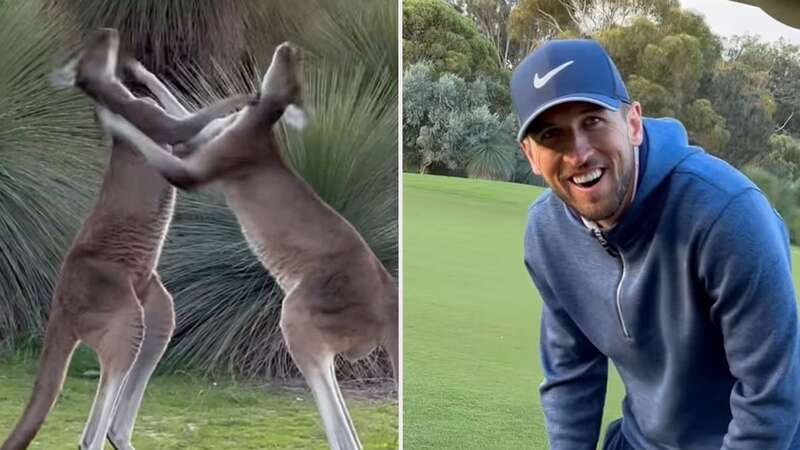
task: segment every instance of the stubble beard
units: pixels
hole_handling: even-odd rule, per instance
[[[577,205],[573,200],[565,198],[567,195],[561,195],[562,199],[572,210],[576,212],[585,219],[594,222],[603,221],[615,218],[623,207],[623,203],[627,200],[626,195],[629,189],[633,190],[632,179],[634,170],[632,165],[620,175],[619,180],[612,194],[598,203]],[[602,176],[611,176],[611,173],[606,173]]]

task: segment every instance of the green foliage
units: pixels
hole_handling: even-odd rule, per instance
[[[575,25],[571,20],[570,11],[566,2],[558,0],[520,0],[510,13],[508,26],[512,42],[518,47],[516,60],[514,61],[515,65],[541,42],[569,30],[575,30]]]
[[[0,2],[0,53],[4,62],[0,67],[0,275],[0,348],[18,344],[38,336],[50,301],[55,277],[64,251],[86,211],[94,185],[85,181],[95,179],[99,163],[106,156],[98,151],[101,141],[95,130],[89,103],[81,96],[53,89],[48,82],[48,75],[53,61],[62,49],[62,40],[70,30],[58,22],[41,15],[39,1],[25,2]]]
[[[622,75],[627,79],[632,76],[641,73],[641,63],[644,51],[648,44],[659,42],[661,33],[657,24],[645,18],[639,18],[627,27],[613,27],[594,34],[593,38],[597,40],[609,54]]]
[[[772,167],[772,171],[781,175],[785,175],[789,180],[797,182],[800,177],[800,141],[787,134],[773,134],[768,141],[769,148],[768,163],[762,162],[761,166]]]
[[[431,64],[414,64],[406,70],[404,76],[404,164],[407,169],[415,168],[424,174],[437,164],[452,170],[464,168],[469,176],[507,180],[513,178],[515,166],[514,152],[518,151],[513,140],[513,129],[488,108],[488,84],[484,78],[468,82],[450,73],[438,76]]]
[[[687,108],[704,90],[700,89],[704,80],[710,77],[714,66],[720,58],[720,40],[713,35],[701,17],[687,11],[672,8],[667,10],[659,23],[646,17],[640,17],[632,21],[631,25],[606,28],[593,36],[604,46],[626,80],[632,99],[642,103],[644,113],[648,115],[671,115],[683,120]]]
[[[709,96],[717,112],[724,117],[731,137],[727,146],[718,155],[735,166],[741,167],[754,160],[759,158],[759,150],[766,148],[767,140],[773,131],[773,123],[774,101],[768,89],[768,74],[764,72],[756,72],[749,66],[736,60],[718,64],[713,76]]]
[[[625,85],[632,100],[639,101],[642,105],[643,114],[647,116],[658,117],[668,116],[672,117],[676,116],[676,111],[679,107],[673,95],[664,87],[643,77],[633,74]]]
[[[472,79],[479,74],[496,74],[500,68],[497,53],[491,42],[479,32],[475,24],[470,19],[459,14],[456,9],[440,0],[409,0],[403,2],[403,52],[405,68],[418,62],[429,62],[437,72],[449,72],[465,79]]]
[[[661,22],[671,9],[678,7],[678,0],[521,0],[511,11],[510,28],[513,36],[517,41],[528,44],[528,51],[532,50],[539,42],[556,37],[575,37],[588,36],[610,28],[629,25],[639,18],[656,22]]]
[[[790,181],[783,177],[778,176],[765,169],[755,166],[746,166],[743,171],[760,189],[769,200],[771,204],[779,213],[783,219],[785,224],[789,231],[790,238],[793,243],[797,243],[800,238],[800,198],[800,191],[797,184]]]
[[[725,119],[714,111],[710,101],[706,99],[698,99],[691,103],[685,111],[683,118],[683,123],[686,128],[689,135],[692,136],[697,143],[706,150],[712,153],[717,154],[723,153],[730,138],[730,133],[727,129]]]
[[[769,73],[767,87],[775,101],[774,120],[776,127],[800,137],[800,118],[797,114],[800,110],[800,46],[794,45],[781,41],[774,43],[761,42],[751,36],[740,36],[730,40],[724,54],[725,59],[745,64],[754,70]]]
[[[677,0],[569,0],[565,2],[568,6],[572,20],[583,34],[589,34],[615,26],[625,26],[637,18],[641,17],[658,22],[662,20],[669,10],[679,6]]]
[[[510,181],[517,183],[528,184],[543,187],[547,187],[546,183],[542,177],[534,174],[527,158],[515,140],[512,143],[516,151],[514,151],[514,168]],[[509,114],[503,122],[502,127],[504,131],[509,137],[516,136],[518,125],[517,119],[515,114]]]
[[[421,173],[425,173],[430,166],[435,163],[440,163],[451,169],[464,166],[469,158],[463,148],[457,146],[458,138],[461,132],[459,119],[463,118],[462,114],[473,108],[483,104],[485,91],[468,89],[467,84],[464,80],[454,75],[447,73],[432,81],[434,85],[432,91],[434,96],[425,103],[411,103],[413,97],[409,97],[408,107],[403,109],[419,109],[423,111],[425,119],[419,128],[418,133],[411,132],[410,136],[419,135],[410,150],[409,157],[419,153],[419,167]],[[452,126],[459,127],[453,130]]]
[[[660,22],[659,30],[664,35],[668,35],[685,34],[694,37],[697,41],[702,57],[702,63],[700,71],[705,77],[709,71],[711,71],[720,59],[722,49],[722,45],[719,37],[712,32],[702,15],[674,6],[666,10]]]
[[[702,74],[702,56],[699,40],[692,36],[682,33],[664,37],[658,44],[649,44],[645,47],[642,57],[641,74],[648,79],[656,80],[675,97],[675,102],[682,107],[686,102],[687,98],[693,98],[697,92]]]
[[[520,59],[520,47],[510,34],[509,20],[511,11],[519,0],[451,0],[450,3],[454,4],[460,12],[473,20],[483,35],[487,37],[492,44],[501,66],[508,68],[513,67]]]
[[[247,61],[263,72],[276,45],[289,37],[313,58],[324,58],[328,65],[338,62],[340,70],[368,71],[368,76],[356,75],[368,80],[375,77],[391,76],[396,78],[398,68],[397,51],[398,46],[396,33],[398,22],[396,3],[392,0],[305,0],[304,2],[288,6],[286,2],[262,2],[249,20],[249,29],[247,37]],[[375,100],[388,106],[397,100],[397,83],[385,83],[386,91]],[[353,67],[348,64],[354,59],[361,62]],[[396,30],[393,35],[386,30]]]
[[[463,149],[470,156],[466,166],[468,177],[505,181],[513,177],[515,166],[515,153],[519,151],[514,144],[513,131],[504,129],[497,116],[491,113],[487,106],[481,106],[470,111],[460,117],[454,117],[457,126],[453,128],[460,133],[453,145]]]
[[[767,150],[772,145],[767,141],[773,133],[786,134],[793,139],[800,134],[800,47],[783,42],[769,44],[747,36],[730,39],[724,49],[720,38],[712,32],[701,15],[681,8],[676,0],[496,0],[450,0],[493,42],[496,51],[506,63],[531,51],[544,40],[552,38],[574,38],[592,36],[607,50],[622,74],[631,98],[641,103],[645,116],[673,116],[684,123],[692,143],[699,145],[739,167],[749,163],[759,164],[772,170],[777,166],[793,167],[792,163]],[[423,126],[420,121],[428,107],[439,107],[443,103],[430,100],[436,97],[431,89],[418,96],[412,93],[412,87],[408,84],[404,93],[412,97],[406,103],[405,113],[413,116],[405,124],[408,135],[404,142],[406,167],[448,167],[451,174],[467,170],[463,150],[452,146],[455,125]],[[533,181],[523,158],[516,154],[512,179]],[[490,110],[502,118],[508,110],[503,103],[490,100]],[[507,83],[501,90],[490,89],[492,98],[502,98],[502,93],[508,93]],[[423,105],[415,112],[407,108],[411,105]],[[436,72],[440,75],[442,69],[433,62]],[[790,159],[791,153],[777,152]],[[439,2],[438,8],[448,9]]]

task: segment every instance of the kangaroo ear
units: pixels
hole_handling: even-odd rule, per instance
[[[49,76],[49,80],[52,86],[59,88],[65,88],[74,86],[76,81],[77,68],[80,56],[80,55],[70,59],[62,66],[54,70]]]
[[[271,112],[267,117],[272,124],[283,117],[287,125],[301,130],[307,123],[307,115],[302,106],[302,89],[297,58],[299,52],[287,42],[277,46],[269,67],[263,78],[260,88],[260,102],[268,102],[272,105],[268,108]]]
[[[273,55],[272,60],[261,82],[260,91],[263,96],[268,96],[285,98],[287,103],[293,103],[297,104],[301,103],[301,87],[297,49],[286,41],[277,47]]]

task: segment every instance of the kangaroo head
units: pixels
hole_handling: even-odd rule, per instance
[[[262,80],[260,88],[260,101],[269,103],[274,114],[269,114],[270,125],[278,120],[283,116],[288,124],[296,128],[302,128],[305,124],[306,118],[302,108],[302,91],[297,50],[286,41],[276,48],[270,65]]]
[[[119,45],[119,37],[116,30],[108,28],[101,28],[92,34],[88,40],[88,44],[64,64],[53,72],[50,77],[51,82],[57,87],[81,86],[101,78],[109,78],[115,75]]]
[[[80,57],[77,67],[77,82],[89,81],[101,78],[109,78],[115,76],[119,46],[119,37],[118,33],[115,29],[107,28],[101,28],[92,35],[87,46]]]

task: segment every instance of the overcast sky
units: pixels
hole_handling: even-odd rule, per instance
[[[704,15],[712,31],[724,37],[745,33],[760,35],[764,40],[774,41],[781,37],[792,43],[800,45],[800,30],[788,26],[774,19],[756,7],[727,0],[679,0],[684,8],[693,10]]]

